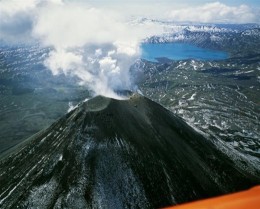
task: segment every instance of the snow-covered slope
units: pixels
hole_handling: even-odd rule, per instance
[[[204,47],[215,49],[223,49],[228,51],[232,50],[227,49],[231,43],[232,46],[236,45],[232,42],[238,42],[240,41],[251,44],[252,40],[251,37],[254,36],[253,44],[253,48],[255,44],[259,42],[260,32],[260,24],[215,24],[187,23],[179,23],[168,21],[163,21],[144,18],[140,19],[136,19],[131,22],[132,24],[147,25],[152,25],[155,27],[161,27],[163,32],[160,34],[145,38],[144,42],[151,43],[166,43],[179,42],[190,43],[195,44],[199,46]]]

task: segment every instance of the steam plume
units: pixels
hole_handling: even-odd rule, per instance
[[[2,35],[2,40],[9,41],[13,41],[18,39],[23,42],[38,42],[45,47],[51,47],[52,49],[44,63],[47,68],[51,70],[54,75],[61,73],[70,76],[77,76],[80,80],[79,84],[86,86],[95,93],[112,97],[117,97],[113,90],[118,90],[131,89],[132,85],[129,74],[130,67],[140,55],[140,50],[139,45],[141,40],[150,35],[157,33],[158,29],[148,26],[135,26],[128,23],[125,18],[114,12],[90,7],[84,4],[74,3],[65,3],[60,0],[39,1],[27,0],[21,4],[17,1],[5,1],[1,2],[1,10],[0,31]]]

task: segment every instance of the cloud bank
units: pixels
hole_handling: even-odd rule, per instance
[[[234,6],[229,6],[219,2],[216,2],[212,3],[208,3],[204,5],[196,7],[191,7],[175,10],[170,11],[168,16],[175,21],[185,22],[186,21],[194,22],[209,23],[259,23],[260,21],[259,10],[255,10],[252,8],[246,5]]]
[[[140,49],[139,47],[141,40],[160,31],[153,26],[145,25],[140,26],[131,24],[125,20],[125,18],[116,13],[105,10],[94,8],[82,3],[75,3],[64,2],[60,0],[26,0],[22,1],[4,1],[0,2],[0,32],[2,41],[11,42],[38,42],[44,47],[51,47],[52,49],[44,63],[55,75],[62,73],[69,76],[77,76],[80,80],[79,84],[87,87],[95,93],[111,97],[118,97],[113,91],[118,90],[130,89],[133,87],[130,79],[129,72],[130,67],[140,55]]]

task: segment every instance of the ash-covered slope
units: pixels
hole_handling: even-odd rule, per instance
[[[189,127],[179,118],[158,104],[144,97],[134,94],[129,100],[120,101],[99,96],[84,103],[58,121],[50,127],[34,136],[7,155],[3,156],[0,165],[0,208],[130,208],[155,208],[207,197],[243,189],[260,183],[259,170],[249,168],[245,163],[243,168],[229,159],[202,136]]]

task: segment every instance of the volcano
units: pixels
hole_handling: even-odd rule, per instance
[[[16,147],[1,156],[0,169],[0,208],[142,208],[157,208],[223,194],[248,188],[260,183],[260,173],[258,169],[249,166],[245,163],[241,166],[218,149],[215,144],[189,126],[180,118],[160,105],[138,94],[134,94],[127,100],[119,100],[98,96],[81,104],[48,128],[38,133]]]

